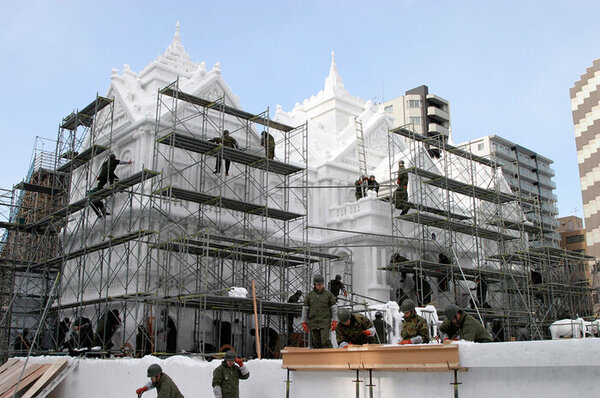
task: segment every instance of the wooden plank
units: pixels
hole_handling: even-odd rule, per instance
[[[283,360],[282,368],[291,370],[314,371],[372,370],[389,371],[448,371],[460,368],[458,352],[458,345],[425,344],[421,345],[393,346],[389,345],[373,345],[351,346],[346,349],[322,349],[318,350],[288,347],[281,351]]]
[[[5,378],[3,382],[0,385],[0,395],[5,393],[16,385],[18,381],[21,374],[23,368],[20,362],[19,365],[15,366],[11,369],[11,374]],[[41,365],[31,363],[26,366],[21,379],[24,379],[37,370]],[[13,373],[12,369],[16,370]]]
[[[45,364],[40,366],[32,373],[28,376],[23,378],[17,387],[16,385],[4,394],[0,398],[12,398],[16,389],[18,397],[21,392],[25,391],[43,375],[51,365],[49,364]]]
[[[16,358],[11,358],[7,360],[8,361],[1,366],[0,367],[0,375],[9,369],[17,363],[20,361]]]
[[[21,398],[30,398],[40,391],[58,374],[67,366],[68,360],[66,359],[59,359],[51,365],[43,375],[42,377],[38,379],[35,383]]]

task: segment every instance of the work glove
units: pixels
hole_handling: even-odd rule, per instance
[[[235,362],[239,367],[243,367],[244,365],[243,360],[240,358],[236,358]]]
[[[148,387],[147,386],[143,386],[145,387],[138,388],[136,391],[137,396],[140,397],[141,397],[144,392],[148,391]]]
[[[364,330],[363,329],[362,334],[366,336],[371,336],[372,334],[373,333],[369,330]]]
[[[334,320],[334,321],[331,322],[331,331],[335,331],[337,327],[338,322]]]
[[[399,344],[401,345],[412,344],[412,340],[408,339],[407,340],[403,340],[398,343]]]
[[[308,333],[309,333],[309,329],[307,324],[306,322],[302,322],[302,326],[305,332]]]
[[[348,295],[347,291],[345,291],[343,292],[345,297],[348,297]]]

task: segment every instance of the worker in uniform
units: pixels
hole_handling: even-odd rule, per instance
[[[313,277],[313,290],[307,294],[304,301],[302,311],[302,325],[305,332],[310,334],[312,348],[331,348],[332,346],[330,339],[330,330],[335,332],[337,325],[337,309],[336,300],[333,294],[324,288],[324,279],[322,275],[318,274]]]
[[[223,138],[216,137],[208,141],[214,142],[218,144],[222,144],[224,148],[227,147],[237,149],[238,145],[237,141],[231,136],[229,130],[223,130]],[[225,175],[229,177],[229,172],[231,161],[228,157],[222,155],[222,151],[218,150],[215,168],[214,173],[216,174],[220,173],[222,163],[224,157],[225,159]]]
[[[440,327],[440,331],[448,335],[451,339],[460,336],[461,339],[481,343],[491,342],[492,339],[489,333],[481,323],[472,316],[464,312],[457,305],[450,305],[445,308],[444,314],[446,318]]]
[[[372,190],[378,193],[380,185],[376,180],[375,176],[373,175],[371,175],[368,181],[368,190]]]
[[[418,275],[416,272],[412,277],[414,284],[415,295],[420,306],[428,305],[431,301],[432,297],[432,291],[431,287],[429,283],[424,275]]]
[[[110,350],[113,347],[112,338],[115,332],[121,323],[118,310],[115,309],[107,312],[102,315],[99,320],[97,325],[94,346],[100,346],[104,349]]]
[[[238,358],[235,352],[230,350],[225,353],[225,359],[213,372],[213,376],[212,385],[215,398],[239,398],[239,380],[245,380],[249,378],[250,374],[248,369],[244,364],[241,358]]]
[[[375,341],[380,344],[387,344],[387,334],[391,327],[383,318],[383,314],[378,310],[375,314],[375,320],[373,320],[373,324],[375,328],[376,332]]]
[[[98,182],[97,190],[101,189],[105,186],[107,182],[111,185],[113,185],[115,181],[119,180],[118,176],[116,176],[115,171],[117,166],[123,162],[116,158],[116,154],[110,154],[109,158],[102,164],[99,174],[97,178]],[[131,160],[126,163],[131,165],[132,161]]]
[[[448,291],[448,285],[449,279],[451,274],[449,269],[440,271],[440,275],[437,282],[439,292],[440,291]],[[447,265],[451,265],[451,260],[443,253],[438,253],[438,263]]]
[[[287,301],[289,303],[298,303],[302,295],[302,291],[301,290],[297,290],[294,294],[289,297]],[[293,332],[294,319],[294,315],[288,315],[287,319],[288,327],[288,336],[292,334]]]
[[[405,345],[406,344],[414,344],[429,343],[429,330],[426,319],[416,314],[415,303],[412,299],[405,299],[402,304],[401,309],[404,315],[404,320],[402,325],[401,334],[402,339],[399,344]]]
[[[395,208],[401,210],[400,216],[409,212],[410,206],[407,202],[408,200],[408,193],[407,189],[408,181],[408,173],[404,166],[404,161],[400,160],[398,170],[397,186],[395,194]]]
[[[345,308],[340,308],[337,315],[339,324],[336,330],[336,337],[339,348],[344,348],[350,345],[360,345],[374,342],[373,338],[376,334],[376,330],[372,322],[366,317],[360,314],[351,314],[349,310]]]
[[[264,130],[261,134],[261,146],[265,148],[265,156],[269,159],[274,159],[275,153],[275,140],[273,136],[265,131]]]
[[[342,278],[340,274],[336,275],[335,279],[330,281],[329,284],[329,289],[336,299],[336,303],[338,297],[340,293],[340,291],[343,292],[344,296],[347,297],[348,295],[346,288],[343,282],[342,281],[341,282]]]
[[[477,303],[478,308],[492,308],[487,302],[488,283],[486,279],[481,275],[477,275],[474,281],[477,287],[470,289],[476,292],[476,301],[470,300],[471,308],[475,308]]]
[[[151,364],[147,370],[147,375],[151,380],[144,386],[136,390],[137,397],[141,397],[143,393],[152,389],[156,388],[157,392],[157,398],[184,398],[176,385],[170,377],[162,371],[161,367],[157,364]]]
[[[355,197],[357,201],[362,198],[366,196],[365,193],[365,188],[363,182],[363,181],[366,177],[365,176],[361,176],[360,178],[355,181],[355,187],[356,191],[355,193]]]

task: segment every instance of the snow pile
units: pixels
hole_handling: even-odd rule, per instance
[[[557,398],[577,396],[595,396],[599,385],[600,371],[600,339],[582,339],[478,344],[469,342],[458,342],[459,347],[460,365],[469,371],[458,373],[460,398],[503,398],[507,396]],[[212,397],[211,383],[213,370],[220,365],[219,361],[207,362],[203,360],[177,356],[164,360],[148,356],[141,359],[72,359],[78,362],[78,367],[51,393],[50,398],[90,398],[112,396],[134,396],[135,389],[147,382],[146,369],[150,364],[158,363],[175,382],[185,397]],[[373,372],[374,396],[381,398],[390,398],[398,396],[398,391],[402,391],[402,396],[437,397],[453,395],[453,372]],[[290,398],[304,398],[316,393],[333,398],[355,397],[355,371],[342,372],[291,372]],[[247,363],[250,373],[250,380],[240,382],[240,398],[279,398],[285,395],[286,371],[282,369],[280,360],[254,360]],[[369,396],[368,386],[368,372],[360,371],[360,397]],[[42,363],[57,360],[51,357],[30,358],[30,362]],[[156,398],[156,392],[152,391],[144,394],[144,398]]]
[[[242,287],[233,287],[228,290],[228,293],[229,297],[247,298],[248,294],[248,290]]]

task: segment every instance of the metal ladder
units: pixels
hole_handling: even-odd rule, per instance
[[[356,140],[359,169],[361,176],[368,176],[367,172],[366,157],[366,153],[364,141],[363,129],[362,122],[355,118],[355,122]],[[367,184],[363,180],[363,185],[365,185],[365,190]]]

